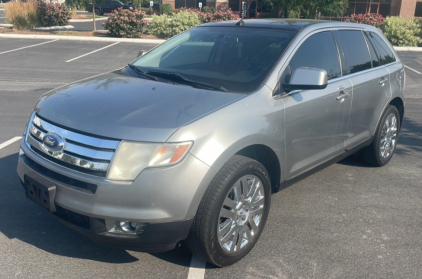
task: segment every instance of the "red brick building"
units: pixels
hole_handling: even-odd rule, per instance
[[[422,17],[422,0],[349,0],[349,8],[346,14],[347,15],[353,14],[376,13],[386,16]],[[175,9],[184,7],[189,8],[198,8],[200,2],[204,8],[206,6],[211,6],[216,8],[216,10],[224,10],[228,8],[235,12],[240,14],[242,7],[242,2],[246,2],[244,6],[248,8],[245,13],[245,17],[250,18],[254,18],[264,14],[268,14],[271,12],[271,8],[267,1],[259,0],[162,0],[164,5],[166,3],[172,4]]]

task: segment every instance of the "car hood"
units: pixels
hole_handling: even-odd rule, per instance
[[[41,97],[35,109],[36,113],[42,118],[57,125],[83,132],[108,138],[155,142],[165,142],[176,129],[236,100],[246,96],[241,94],[211,91],[149,80],[124,75],[118,72],[113,72],[71,84],[54,90]]]

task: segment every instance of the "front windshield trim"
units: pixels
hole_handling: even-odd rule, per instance
[[[255,31],[259,31],[263,30],[267,31],[262,35],[268,37],[273,33],[277,35],[274,42],[270,42],[266,47],[271,47],[276,43],[280,45],[280,42],[275,40],[285,40],[286,43],[279,47],[281,51],[277,53],[277,58],[271,61],[267,64],[262,63],[263,67],[267,67],[258,78],[259,82],[253,81],[252,85],[241,89],[247,89],[245,90],[238,90],[242,88],[233,88],[237,84],[246,83],[245,79],[234,80],[226,79],[222,79],[220,73],[213,76],[207,76],[208,80],[204,81],[206,83],[216,83],[221,79],[225,84],[221,83],[223,87],[227,88],[228,92],[247,94],[250,94],[260,90],[266,83],[281,60],[292,42],[299,32],[295,30],[278,28],[250,27],[220,26],[198,26],[182,33],[176,36],[151,50],[145,55],[135,60],[133,64],[146,72],[150,71],[173,72],[185,76],[189,79],[194,80],[199,78],[206,72],[200,73],[196,72],[192,76],[192,70],[179,70],[176,68],[152,67],[147,65],[143,65],[143,60],[152,55],[155,50],[166,45],[168,46],[166,52],[165,51],[160,55],[164,56],[169,50],[174,51],[174,48],[179,47],[184,43],[197,43],[206,44],[206,42],[189,41],[189,39],[193,32],[205,28],[211,31],[217,30],[225,36],[235,36],[239,33],[232,31],[242,30],[242,32],[246,32],[252,29]],[[184,39],[184,41],[175,44],[173,47],[172,44],[179,39]],[[215,48],[216,42],[212,42],[212,48]],[[233,86],[226,86],[227,83],[233,83]],[[238,35],[237,43],[239,43],[240,38]],[[285,39],[286,36],[291,36],[287,39]],[[248,41],[243,41],[244,45]]]

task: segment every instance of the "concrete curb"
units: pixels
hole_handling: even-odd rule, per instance
[[[4,34],[0,33],[0,38],[8,38],[31,39],[42,39],[53,40],[58,39],[58,40],[81,41],[91,41],[114,42],[138,43],[159,45],[167,40],[155,39],[136,39],[124,38],[102,37],[98,37],[76,36],[54,35],[37,35],[15,34]]]
[[[92,19],[71,19],[70,18],[69,23],[76,23],[91,22],[94,20]],[[103,17],[105,18],[96,18],[95,21],[109,20],[108,19],[108,17]]]
[[[0,27],[5,28],[13,29],[11,28],[13,28],[13,24],[0,24]]]
[[[422,47],[400,47],[394,46],[393,49],[394,47],[395,51],[407,51],[422,52]]]
[[[39,27],[33,28],[33,30],[42,31],[58,31],[69,30],[74,29],[74,26],[70,25],[65,25],[67,26],[59,26],[43,27]]]

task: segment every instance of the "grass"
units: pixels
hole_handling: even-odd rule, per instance
[[[5,8],[7,19],[7,23],[13,24],[14,28],[19,29],[28,29],[36,27],[38,25],[37,12],[37,3],[34,1],[30,1],[28,2],[10,2],[6,3]]]

